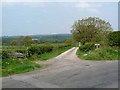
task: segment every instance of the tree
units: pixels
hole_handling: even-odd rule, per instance
[[[71,39],[66,40],[64,43],[69,45],[73,45],[74,41],[72,37]]]
[[[22,37],[21,41],[22,45],[26,46],[30,46],[32,43],[32,37],[28,36],[23,36],[25,37]]]
[[[12,46],[17,45],[18,41],[16,40],[12,40],[10,43],[10,45],[14,45]]]
[[[115,32],[111,32],[108,36],[108,44],[111,46],[120,46],[120,31],[113,31]]]
[[[71,31],[73,35],[73,38],[77,41],[83,43],[81,44],[85,44],[87,42],[98,42],[102,40],[105,40],[106,37],[112,30],[110,23],[105,21],[105,20],[100,19],[96,17],[88,17],[88,18],[76,21],[72,27],[72,30]]]
[[[10,45],[17,46],[22,46],[21,40],[12,40],[10,43]]]

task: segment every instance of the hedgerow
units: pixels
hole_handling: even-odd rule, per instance
[[[28,57],[29,57],[35,54],[39,55],[42,54],[46,52],[51,52],[53,48],[53,46],[51,45],[46,45],[34,46],[35,45],[31,46],[28,48]]]
[[[67,47],[69,45],[64,44],[60,44],[58,45],[36,45],[38,46],[34,45],[29,47],[28,50],[28,57],[29,57],[35,54],[39,55],[42,54],[46,53],[51,52],[60,48]]]
[[[19,49],[21,48],[17,48],[11,49],[11,47],[9,48],[8,46],[6,50],[5,47],[2,51],[2,59],[10,58],[9,57],[9,55],[7,54],[18,52],[16,53],[21,53],[28,57],[30,57],[34,55],[41,55],[42,54],[51,52],[57,50],[61,48],[67,47],[70,45],[64,44],[55,44],[57,45],[52,44],[48,45],[50,44],[46,44],[42,45],[32,45],[28,47],[24,48]]]
[[[94,49],[94,44],[92,43],[87,43],[84,45],[79,47],[79,50],[82,51],[86,52]]]

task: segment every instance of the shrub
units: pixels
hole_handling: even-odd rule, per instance
[[[37,55],[41,55],[42,54],[51,52],[59,49],[62,48],[70,46],[71,45],[64,44],[50,45],[46,44],[48,45],[33,45],[28,48],[28,57],[32,57],[31,56],[36,54]]]
[[[117,60],[118,58],[118,50],[114,48],[108,47],[104,48],[100,48],[90,53],[86,58],[86,59],[97,60]]]
[[[94,49],[94,44],[92,43],[87,43],[84,45],[79,47],[79,50],[82,51],[86,52]]]
[[[53,46],[51,45],[40,45],[36,46],[32,46],[28,48],[28,55],[29,57],[35,54],[39,55],[47,52],[51,52],[53,48]]]
[[[116,31],[111,33],[108,35],[108,41],[109,39],[108,44],[111,46],[120,46],[120,31]]]
[[[57,46],[59,47],[57,48],[62,48],[70,46],[71,45],[65,44],[61,44]]]

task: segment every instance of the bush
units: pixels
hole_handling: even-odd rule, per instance
[[[100,48],[94,51],[89,54],[88,55],[86,58],[86,59],[90,60],[88,59],[95,60],[117,60],[118,58],[118,50],[114,48],[108,47],[104,48]]]
[[[28,55],[29,57],[35,54],[39,55],[47,52],[51,52],[53,48],[53,46],[51,45],[40,45],[36,46],[32,46],[28,48]]]
[[[82,51],[86,52],[94,49],[94,44],[92,43],[87,43],[84,45],[79,47],[79,50]]]
[[[30,56],[37,54],[35,55],[40,55],[46,53],[47,53],[58,50],[58,49],[70,46],[71,45],[64,44],[50,45],[46,44],[48,45],[33,45],[28,48],[28,57],[32,57]]]
[[[65,44],[61,44],[57,46],[59,47],[57,48],[62,48],[70,46],[71,45]]]
[[[119,50],[115,47],[111,47],[107,46],[109,47],[104,47],[100,48],[87,52],[81,52],[79,49],[77,52],[78,57],[83,60],[119,60]],[[86,55],[85,56],[85,54],[86,54]]]
[[[120,46],[120,31],[116,31],[111,33],[108,35],[108,41],[109,39],[108,44],[111,46]]]

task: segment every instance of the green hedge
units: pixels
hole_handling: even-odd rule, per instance
[[[28,57],[30,57],[35,54],[39,55],[42,54],[50,52],[54,50],[56,50],[60,48],[66,47],[70,46],[65,44],[60,44],[56,45],[52,44],[54,45],[34,45],[29,47],[28,50]]]
[[[115,31],[113,32],[108,35],[108,41],[109,39],[108,44],[111,46],[120,46],[120,31]]]
[[[51,45],[47,44],[43,44],[45,45],[33,45],[29,47],[28,46],[28,50],[26,46],[26,48],[20,48],[22,49],[18,48],[11,49],[12,48],[10,45],[10,48],[8,46],[6,50],[5,47],[2,51],[2,59],[10,58],[9,57],[9,55],[7,54],[18,52],[19,53],[23,53],[25,56],[30,57],[32,57],[30,56],[37,54],[35,55],[39,55],[50,52],[57,50],[61,48],[67,47],[70,45],[64,44],[49,44]]]
[[[44,53],[47,52],[51,52],[53,48],[53,46],[51,45],[43,45],[35,46],[37,45],[33,46],[35,45],[31,46],[28,48],[28,55],[29,57],[35,54],[39,55]]]
[[[82,51],[86,52],[94,49],[94,44],[92,43],[87,43],[84,45],[79,47],[79,50]]]

